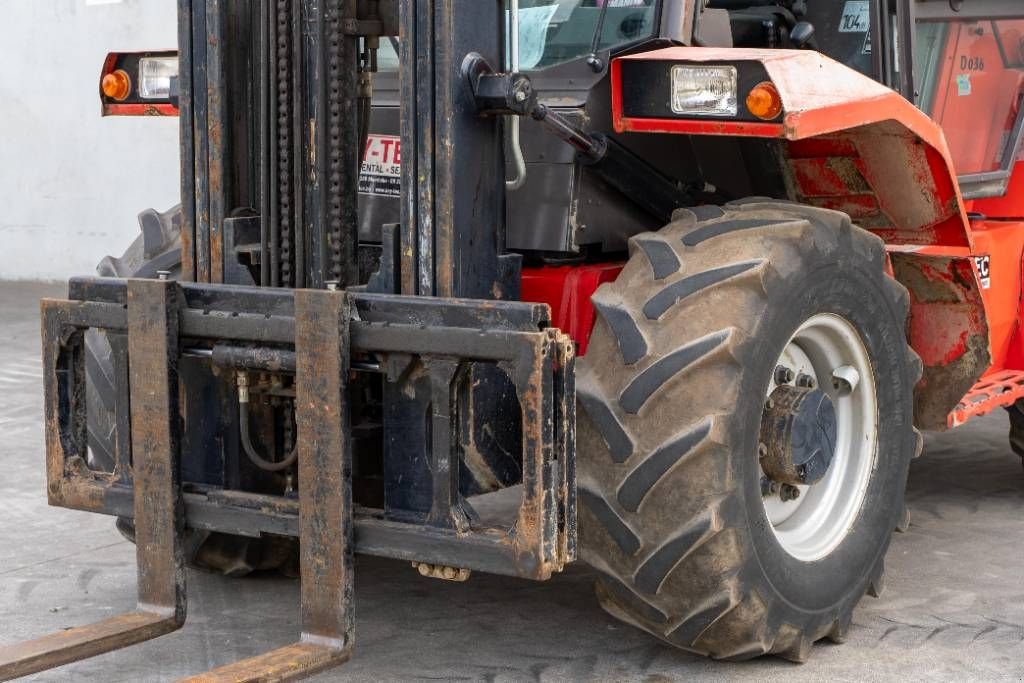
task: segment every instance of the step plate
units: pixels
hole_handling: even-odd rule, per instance
[[[1024,372],[1012,370],[993,373],[982,378],[958,404],[948,417],[948,425],[952,428],[963,424],[972,418],[985,415],[997,408],[1009,406],[1024,397]]]

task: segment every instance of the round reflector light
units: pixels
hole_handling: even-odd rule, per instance
[[[104,95],[109,98],[119,101],[126,100],[131,91],[131,80],[129,75],[123,70],[119,69],[104,76],[101,83],[101,88]]]
[[[778,117],[782,110],[782,104],[781,97],[776,87],[771,82],[765,81],[755,86],[747,96],[746,103],[748,111],[755,116],[763,120],[772,120]]]

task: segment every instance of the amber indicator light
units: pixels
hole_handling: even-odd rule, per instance
[[[121,101],[125,100],[129,95],[131,90],[131,80],[129,75],[123,70],[119,69],[104,76],[101,83],[101,88],[104,95],[109,98],[114,100]]]
[[[746,103],[748,111],[755,116],[763,120],[774,120],[782,111],[782,104],[781,97],[776,87],[770,82],[765,81],[755,86],[747,96]]]

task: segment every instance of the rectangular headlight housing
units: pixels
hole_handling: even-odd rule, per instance
[[[179,97],[179,63],[177,57],[146,57],[139,60],[138,92],[140,97],[147,100],[167,100]]]
[[[671,109],[675,114],[691,116],[736,116],[738,111],[738,74],[736,66],[674,65],[671,71]]]

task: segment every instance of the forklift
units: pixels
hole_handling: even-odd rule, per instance
[[[1024,341],[1019,327],[1024,245],[1024,9],[1012,0],[178,0],[178,50],[109,54],[98,89],[104,115],[180,117],[181,206],[140,215],[141,235],[121,257],[104,259],[96,276],[71,279],[66,299],[42,301],[47,493],[52,505],[113,516],[138,549],[138,610],[0,649],[0,681],[28,675],[161,636],[185,625],[187,568],[194,565],[236,576],[297,563],[301,584],[301,633],[295,644],[197,676],[202,681],[289,681],[342,665],[354,652],[353,555],[399,558],[425,577],[462,582],[478,571],[545,581],[577,559],[594,569],[598,600],[609,613],[674,646],[714,658],[742,660],[769,654],[804,662],[817,640],[844,641],[860,598],[880,595],[891,534],[908,526],[904,495],[909,462],[922,451],[921,430],[945,430],[1003,406],[1010,412],[1012,449],[1024,452]]]

